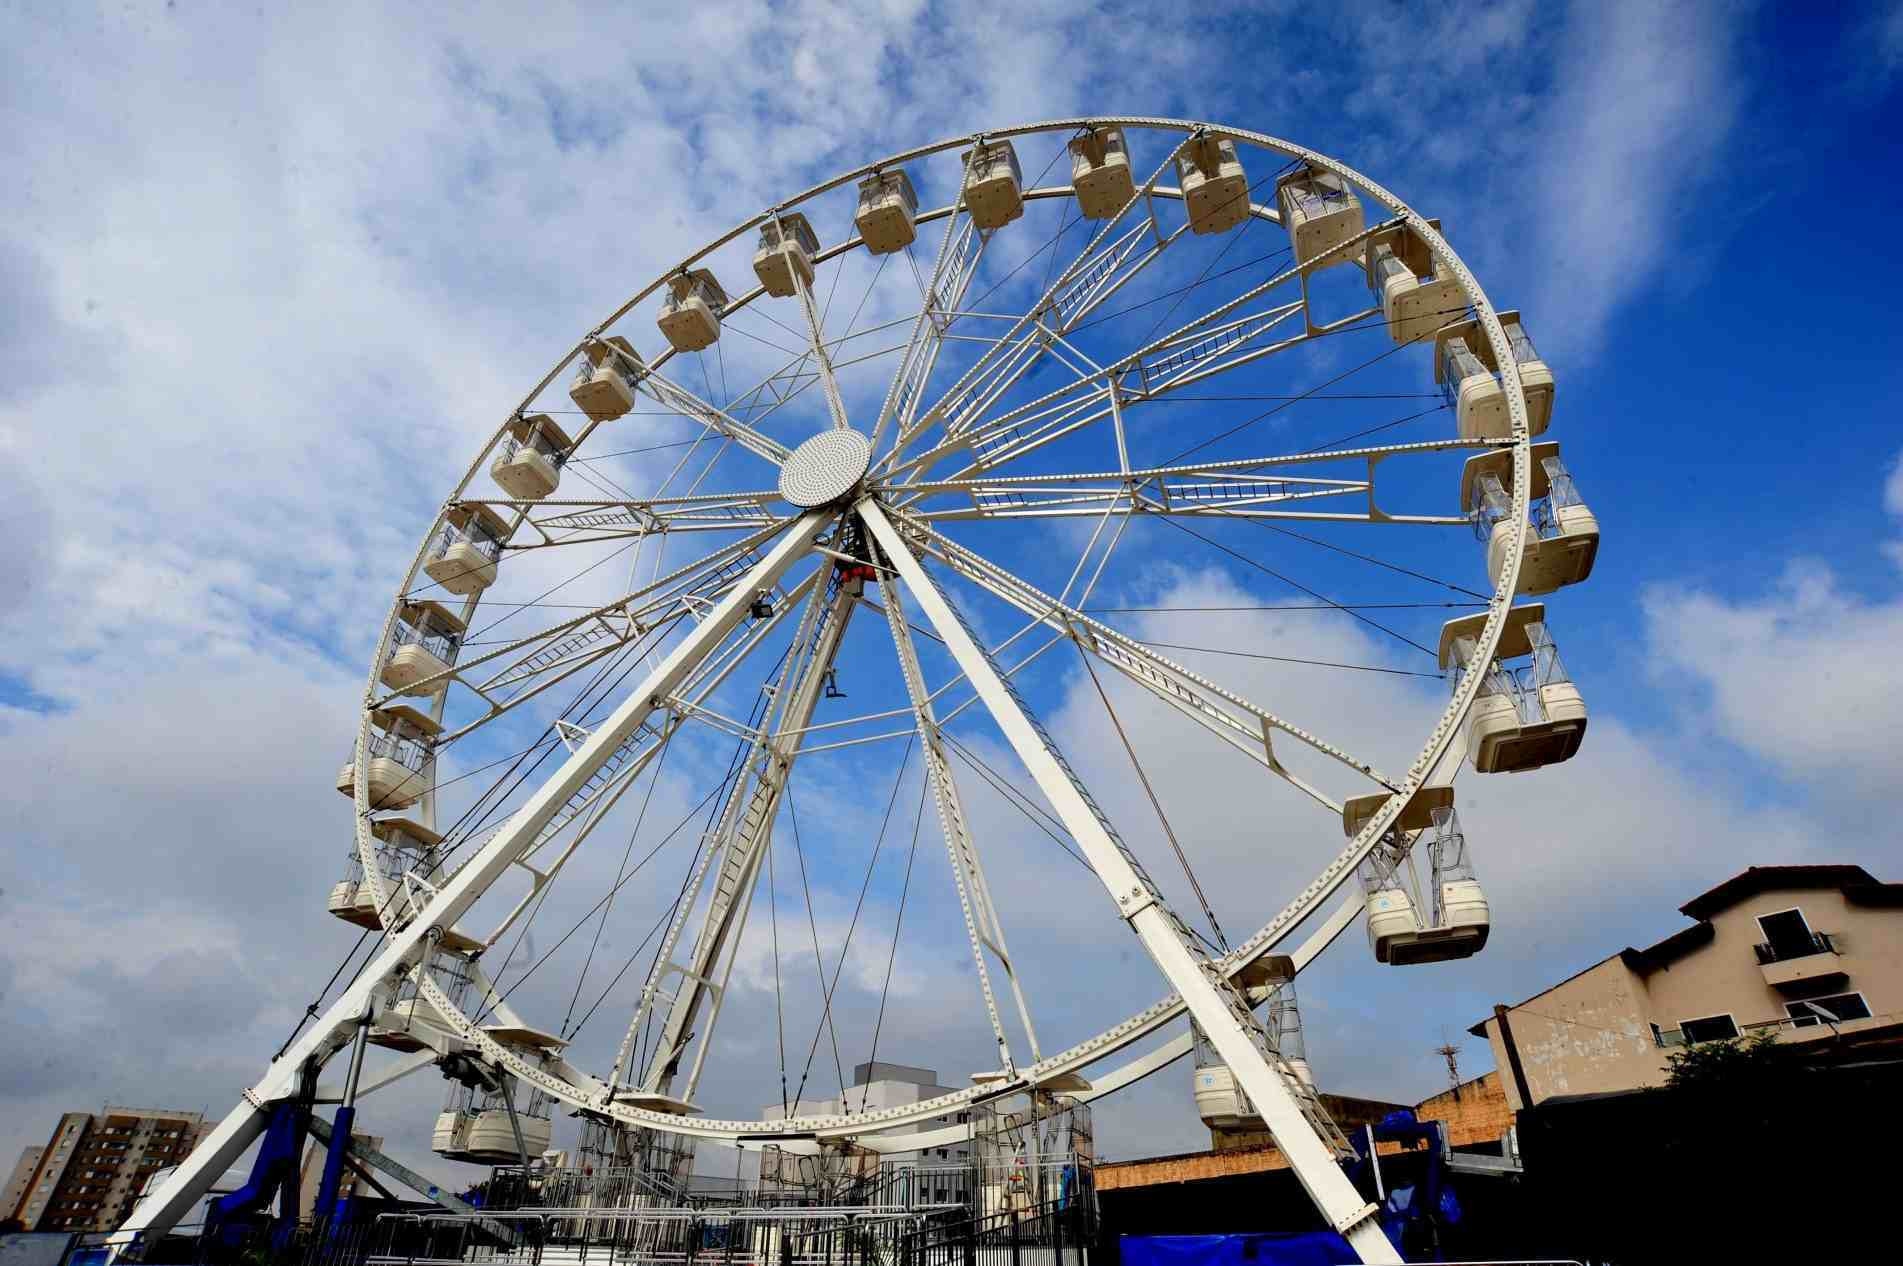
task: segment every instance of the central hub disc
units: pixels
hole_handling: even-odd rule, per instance
[[[831,504],[845,498],[863,480],[869,468],[872,453],[869,439],[855,430],[836,428],[816,434],[792,452],[783,465],[778,484],[779,493],[785,500],[802,509],[811,509]]]

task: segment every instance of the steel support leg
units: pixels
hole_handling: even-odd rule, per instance
[[[1401,1259],[1374,1219],[1375,1207],[1361,1198],[1282,1075],[1272,1066],[1251,1028],[1255,1021],[1246,1003],[1191,945],[1183,928],[1063,759],[873,497],[857,504],[859,514],[1026,768],[1062,820],[1125,919],[1247,1093],[1316,1206],[1366,1262],[1399,1263]]]
[[[173,1226],[262,1132],[272,1103],[294,1093],[301,1068],[341,1047],[359,1018],[387,995],[387,982],[416,965],[426,951],[431,937],[449,929],[537,838],[541,829],[577,793],[604,762],[746,615],[749,602],[757,591],[774,585],[796,561],[810,553],[815,532],[832,516],[814,511],[803,516],[778,538],[764,556],[527,801],[438,892],[416,919],[387,937],[381,950],[327,1009],[278,1056],[240,1102],[140,1206],[109,1242],[116,1252],[148,1235],[154,1238]]]

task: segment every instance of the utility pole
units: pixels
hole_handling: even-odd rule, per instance
[[[1458,1067],[1459,1049],[1448,1040],[1447,1036],[1443,1031],[1443,1044],[1435,1049],[1435,1053],[1443,1057],[1446,1063],[1454,1100],[1460,1102],[1460,1088],[1461,1084]]]

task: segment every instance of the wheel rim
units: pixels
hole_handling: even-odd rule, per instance
[[[637,1125],[723,1140],[834,1137],[934,1120],[992,1091],[975,1087],[888,1112],[797,1118],[776,1122],[685,1118],[602,1100],[599,1084],[574,1079],[490,1037],[426,972],[418,971],[416,990],[491,1061],[561,1101]],[[373,706],[390,703],[380,670],[398,623],[397,605],[415,596],[425,560],[456,507],[499,498],[479,494],[492,456],[509,437],[511,424],[535,409],[577,359],[580,343],[525,398],[481,449],[416,552],[384,629],[366,690],[353,783],[357,811],[356,852],[378,911],[399,911],[406,901],[401,886],[386,880],[372,827],[373,805],[368,777]],[[1211,129],[1248,147],[1247,152],[1306,161],[1342,177],[1420,237],[1437,264],[1457,281],[1499,365],[1510,420],[1515,532],[1525,533],[1529,463],[1526,401],[1505,333],[1478,283],[1428,222],[1365,176],[1320,154],[1262,134],[1224,127]],[[1464,673],[1407,773],[1386,778],[1396,794],[1292,902],[1247,938],[1223,961],[1232,972],[1280,943],[1346,883],[1413,792],[1423,784],[1454,742],[1478,687],[1478,671]],[[743,222],[640,290],[581,342],[627,330],[627,318],[683,269],[696,267],[779,212],[792,212],[868,173],[919,162],[971,144],[963,137],[889,156],[821,183],[767,212]],[[1031,1080],[1082,1070],[1140,1042],[1181,1017],[1182,1004],[1171,996],[1106,1028],[1096,1036],[1020,1069]],[[1094,126],[1190,135],[1203,125],[1163,119],[1077,119],[1001,129],[983,134],[992,140],[1036,137]],[[1518,577],[1521,543],[1518,534],[1507,543],[1505,569],[1494,587],[1475,663],[1491,660]],[[745,526],[765,505],[710,492],[699,502],[668,505],[668,514],[724,517]],[[734,294],[726,319],[768,302],[760,286]],[[919,213],[919,243],[926,244],[928,226],[961,219],[946,207],[932,207]],[[851,238],[815,259],[821,265],[862,247]],[[681,355],[668,350],[647,362],[661,376]],[[888,438],[871,457],[875,481],[891,451]],[[1026,190],[1027,201],[1060,196],[1048,186]],[[881,498],[895,504],[905,493],[892,484]],[[949,384],[935,378],[925,395]],[[953,555],[936,554],[942,567]]]

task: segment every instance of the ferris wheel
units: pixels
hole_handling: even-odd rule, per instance
[[[431,1140],[445,1156],[501,1160],[546,1146],[551,1105],[626,1126],[730,1143],[917,1149],[956,1135],[958,1111],[1008,1089],[1094,1099],[1193,1053],[1204,1118],[1265,1122],[1323,1213],[1367,1260],[1398,1260],[1339,1165],[1347,1146],[1314,1094],[1294,1024],[1293,977],[1358,922],[1381,969],[1467,956],[1485,945],[1491,916],[1452,803],[1455,773],[1531,770],[1572,756],[1588,722],[1538,597],[1587,578],[1600,533],[1547,431],[1555,384],[1515,311],[1496,311],[1438,228],[1363,174],[1300,145],[1239,128],[1165,119],[1091,117],[1006,127],[894,154],[787,197],[674,264],[574,341],[479,448],[408,564],[376,647],[355,747],[336,784],[356,809],[350,866],[328,904],[375,944],[362,968],[126,1231],[162,1228],[259,1133],[261,1110],[358,1035],[395,1054],[365,1090],[431,1064],[485,1069],[454,1087]],[[903,1106],[812,1114],[777,1084],[778,1115],[724,1119],[697,1106],[720,1061],[758,1046],[720,1040],[739,962],[782,961],[813,914],[779,910],[803,779],[855,789],[889,820],[908,769],[950,883],[908,899],[944,911],[970,964],[970,1015],[997,1055],[968,1085]],[[1006,911],[1024,907],[1020,844],[986,846],[1002,805],[1070,854],[1072,892],[1040,896],[1128,924],[1160,974],[1153,1005],[1102,1017],[1060,1050],[1039,1042],[1036,967],[1014,956]],[[1119,563],[1145,549],[1226,574],[1383,650],[1377,663],[1163,643],[1100,596],[1142,587]],[[1305,873],[1252,876],[1254,931],[1226,938],[1140,749],[1158,744],[1247,773],[1222,780],[1237,820],[1270,817],[1312,840]],[[1224,677],[1245,660],[1294,674],[1364,673],[1395,683],[1394,717],[1429,717],[1390,763],[1349,745],[1334,709],[1304,715]],[[583,898],[574,949],[645,891],[661,915],[614,981],[591,953],[572,986],[524,949],[526,932],[575,875]],[[1044,720],[1065,681],[1102,706],[1101,731],[1155,815],[1117,824]],[[579,1067],[576,1037],[599,1013],[620,1031],[605,1066]],[[676,825],[653,802],[661,785],[693,807]],[[664,848],[677,865],[665,880],[641,868]],[[1421,677],[1445,680],[1424,712]]]

